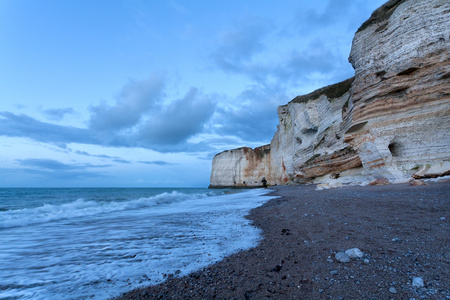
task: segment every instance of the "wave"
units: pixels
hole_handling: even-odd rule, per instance
[[[175,191],[170,192],[166,192],[150,197],[127,201],[117,202],[119,201],[94,201],[81,198],[69,203],[59,205],[45,204],[39,207],[4,211],[0,211],[0,228],[5,228],[25,226],[29,225],[82,217],[99,215],[113,212],[146,208],[155,207],[164,207],[185,201],[191,200],[195,200],[212,196],[210,193],[204,193],[188,194]]]

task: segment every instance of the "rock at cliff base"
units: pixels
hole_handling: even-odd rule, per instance
[[[339,182],[331,182],[327,185],[331,188],[338,188],[343,187],[343,184]]]
[[[434,178],[442,176],[449,175],[450,173],[450,162],[446,161],[442,162],[431,165],[424,165],[419,168],[412,176],[412,177],[417,179],[420,178]]]
[[[316,190],[319,190],[330,189],[330,186],[326,183],[324,184],[318,184],[316,188]]]
[[[389,184],[389,180],[385,177],[381,177],[383,178],[379,178],[374,180],[369,183],[370,186],[379,185],[387,185]]]
[[[321,190],[334,188],[338,188],[343,187],[343,184],[339,182],[329,182],[331,183],[318,184],[316,188],[316,190]]]
[[[414,186],[428,185],[422,180],[411,179],[410,181],[409,179],[409,185]]]

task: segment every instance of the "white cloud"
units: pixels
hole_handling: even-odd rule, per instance
[[[104,103],[91,107],[92,114],[89,123],[90,128],[94,130],[107,131],[113,131],[132,127],[138,124],[144,114],[156,106],[161,100],[164,84],[163,76],[153,75],[149,79],[140,81],[132,81],[123,87],[116,101],[115,105],[111,106]]]

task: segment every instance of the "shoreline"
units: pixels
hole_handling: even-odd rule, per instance
[[[402,184],[379,186],[355,186],[336,189],[317,191],[315,185],[270,187],[270,196],[280,196],[252,210],[247,217],[262,231],[263,238],[257,247],[230,256],[215,264],[183,277],[174,277],[160,284],[136,289],[125,293],[115,299],[340,299],[373,299],[407,299],[411,298],[444,299],[450,295],[450,180],[421,186]],[[352,248],[360,248],[365,257],[345,263],[336,262],[334,254]],[[412,287],[411,282],[414,277],[422,277],[425,287]]]

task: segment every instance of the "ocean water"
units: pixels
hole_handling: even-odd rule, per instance
[[[0,193],[0,299],[106,299],[140,286],[160,283],[169,274],[184,275],[215,262],[230,254],[256,246],[261,237],[260,232],[244,216],[253,208],[261,205],[273,197],[265,196],[268,190],[260,189],[240,191],[233,190],[130,188],[81,189],[77,188],[58,189],[38,188],[1,188]]]

